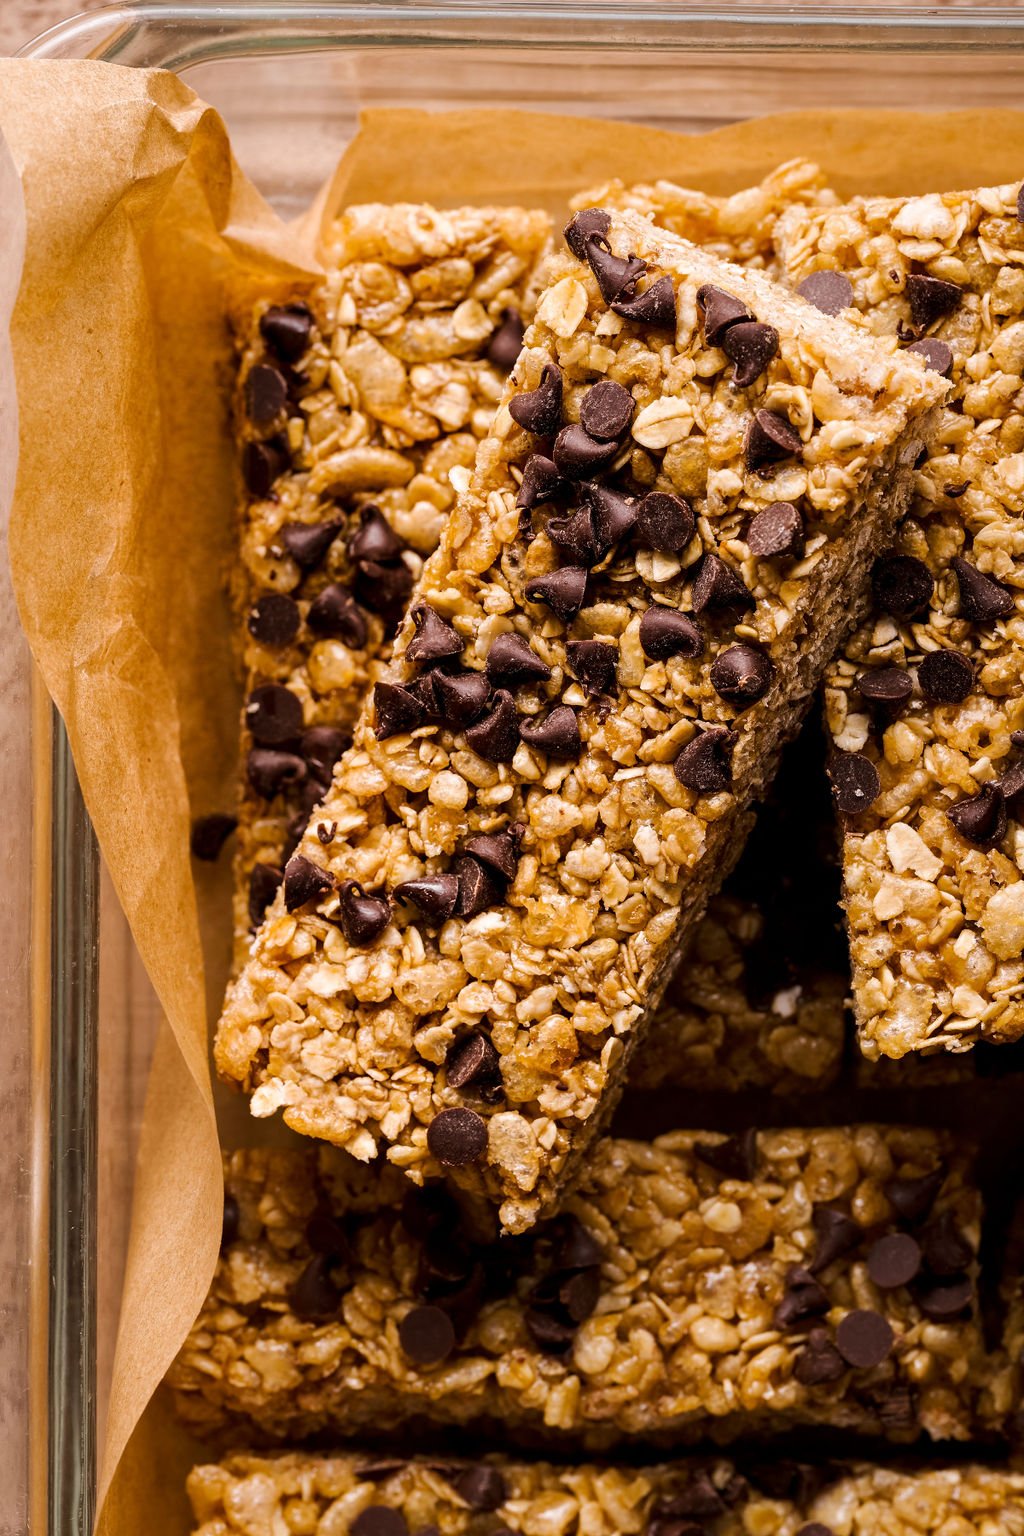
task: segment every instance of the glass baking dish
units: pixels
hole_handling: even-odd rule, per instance
[[[365,106],[510,107],[598,116],[693,132],[772,111],[842,106],[916,109],[1018,106],[1024,53],[1024,9],[688,5],[669,0],[569,0],[563,4],[518,0],[366,0],[362,3],[209,3],[112,5],[60,24],[21,51],[35,59],[92,59],[175,70],[226,118],[240,163],[285,217],[303,210],[333,167]],[[0,1532],[82,1536],[92,1525],[95,1472],[127,1231],[134,1147],[157,1013],[155,1002],[102,869],[59,718],[53,715],[19,637],[5,570],[0,585],[5,723],[13,747],[1,755],[3,900],[8,914],[4,1017],[6,1134],[0,1142],[0,1187],[9,1192],[9,1229],[0,1248]],[[517,194],[504,165],[500,180],[505,196]]]

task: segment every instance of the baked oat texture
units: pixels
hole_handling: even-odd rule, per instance
[[[195,1520],[193,1536],[284,1536],[344,1536],[379,1530],[399,1535],[429,1529],[446,1536],[469,1536],[484,1526],[529,1536],[655,1536],[668,1530],[713,1536],[796,1536],[810,1525],[817,1536],[823,1527],[836,1536],[1019,1536],[1024,1530],[1024,1476],[972,1465],[913,1471],[862,1465],[838,1466],[817,1478],[811,1468],[781,1466],[759,1479],[723,1460],[636,1468],[515,1463],[495,1456],[475,1463],[377,1462],[340,1452],[334,1454],[294,1453],[275,1457],[244,1453],[194,1468],[187,1482]],[[395,1512],[386,1526],[379,1511]]]
[[[607,303],[590,267],[566,254],[554,260],[504,402],[413,597],[386,685],[379,683],[227,1000],[215,1041],[218,1070],[252,1094],[251,1107],[369,1160],[381,1149],[417,1181],[442,1169],[498,1205],[506,1230],[523,1231],[552,1205],[614,1101],[646,1010],[655,1004],[687,934],[738,853],[750,800],[762,790],[857,602],[867,567],[904,507],[910,469],[946,384],[890,341],[874,341],[780,290],[762,275],[725,265],[628,212],[609,214],[585,250],[619,298]],[[782,502],[801,504],[796,557],[756,557],[745,540],[752,516]],[[707,345],[696,292],[705,285],[711,305],[748,306],[744,357]],[[627,418],[609,442],[583,428],[595,380]],[[551,448],[578,507],[555,518],[547,459],[537,448]],[[536,586],[556,572],[556,542],[566,556],[558,587],[541,601]],[[394,888],[416,881],[434,922]],[[596,459],[620,472],[615,485],[593,479]],[[741,389],[731,378],[755,360],[759,377]],[[535,500],[527,539],[518,500]],[[610,663],[597,678],[594,652]]]
[[[1014,734],[1024,726],[1024,392],[1024,231],[1017,185],[904,199],[869,199],[818,212],[793,210],[778,223],[784,278],[796,285],[818,272],[837,272],[834,299],[864,330],[913,343],[954,382],[931,452],[916,472],[912,506],[893,547],[897,562],[881,562],[875,578],[875,610],[830,669],[827,680],[828,723],[838,752],[856,755],[875,798],[844,820],[844,877],[856,1013],[864,1052],[898,1058],[912,1051],[965,1050],[980,1039],[1008,1042],[1024,1034],[1024,833],[1018,800],[1024,769]]]
[[[1011,1383],[1001,1355],[985,1356],[975,1296],[981,1203],[965,1156],[948,1136],[931,1130],[862,1126],[845,1129],[770,1131],[735,1139],[682,1131],[649,1143],[611,1139],[598,1142],[560,1217],[515,1240],[479,1226],[479,1207],[459,1207],[439,1190],[416,1191],[393,1169],[364,1167],[335,1149],[239,1152],[226,1157],[228,1232],[210,1295],[168,1377],[179,1418],[206,1443],[279,1443],[327,1433],[354,1435],[405,1423],[473,1424],[503,1436],[604,1448],[635,1436],[674,1444],[817,1424],[904,1440],[963,1438],[1006,1417]]]

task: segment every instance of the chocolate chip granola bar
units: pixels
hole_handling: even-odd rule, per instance
[[[179,1417],[202,1439],[284,1441],[326,1432],[352,1434],[409,1421],[486,1425],[517,1436],[533,1431],[601,1446],[635,1436],[675,1442],[816,1424],[897,1438],[964,1438],[986,1417],[988,1372],[975,1299],[980,1202],[965,1155],[948,1136],[932,1130],[863,1126],[845,1129],[768,1131],[735,1137],[681,1131],[652,1142],[600,1140],[559,1217],[518,1238],[495,1239],[478,1202],[461,1208],[443,1186],[417,1190],[387,1165],[366,1168],[335,1149],[239,1152],[226,1158],[225,1244],[210,1295],[169,1376]]]
[[[845,899],[861,1045],[869,1056],[966,1049],[979,1040],[1010,1041],[1024,1034],[1024,837],[1020,798],[1024,785],[1024,571],[1020,522],[1024,504],[1024,228],[1019,188],[1013,185],[904,199],[864,199],[836,209],[786,214],[778,225],[785,278],[831,314],[842,313],[873,333],[893,336],[954,386],[931,451],[917,469],[913,503],[890,554],[877,564],[873,578],[874,613],[849,642],[827,677],[828,719],[836,750],[831,770],[844,833]]]

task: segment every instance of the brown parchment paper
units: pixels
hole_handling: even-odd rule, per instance
[[[215,1001],[226,973],[229,927],[226,870],[192,876],[187,847],[190,814],[228,807],[233,801],[238,701],[222,580],[232,549],[232,454],[225,408],[231,356],[223,317],[226,292],[302,290],[316,275],[312,252],[323,219],[356,200],[515,201],[561,209],[570,193],[616,175],[628,180],[669,178],[711,191],[733,191],[798,153],[820,160],[839,191],[895,193],[1014,180],[1024,165],[1024,113],[792,113],[691,138],[622,124],[512,112],[371,112],[308,217],[294,231],[285,228],[235,167],[220,119],[172,76],[87,63],[0,62],[0,119],[24,185],[28,233],[26,266],[12,329],[20,418],[20,457],[10,537],[11,562],[21,617],[42,676],[66,719],[87,804],[118,893],[166,1016],[157,1044],[139,1158],[129,1253],[101,1479],[99,1529],[108,1536],[180,1536],[188,1527],[182,1489],[183,1470],[201,1452],[176,1429],[156,1388],[206,1293],[219,1241],[222,1195],[207,1039],[207,993]]]

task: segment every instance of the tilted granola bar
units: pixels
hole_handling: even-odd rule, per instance
[[[844,825],[845,898],[860,1038],[866,1054],[900,1057],[913,1050],[964,1050],[981,1038],[1003,1043],[1024,1034],[1024,829],[1019,822],[1024,763],[1015,735],[1024,725],[1024,393],[1024,234],[1017,185],[899,200],[866,200],[828,211],[785,215],[779,225],[784,275],[877,334],[895,335],[955,385],[931,452],[916,474],[914,501],[891,554],[873,574],[874,613],[849,642],[827,678],[828,718],[837,751],[833,772]]]
[[[472,465],[478,441],[487,433],[532,308],[538,263],[551,235],[546,215],[518,208],[464,208],[442,212],[421,205],[362,205],[349,208],[330,228],[320,255],[327,275],[308,303],[262,304],[240,319],[237,407],[244,489],[240,510],[240,561],[232,582],[247,711],[243,719],[243,774],[235,864],[235,967],[242,965],[251,935],[282,879],[282,870],[324,789],[419,574],[454,500],[448,472]]]
[[[1020,1536],[1024,1529],[1024,1475],[973,1464],[921,1470],[841,1464],[822,1468],[792,1462],[739,1468],[727,1461],[689,1461],[644,1468],[516,1462],[494,1456],[475,1462],[400,1461],[342,1452],[327,1454],[295,1452],[272,1457],[243,1452],[192,1470],[187,1485],[196,1523],[192,1536],[255,1536],[278,1531],[298,1536],[400,1536],[430,1530],[444,1536],[470,1536],[484,1529],[533,1536],[682,1536],[802,1536],[928,1536]]]
[[[215,1042],[219,1072],[247,1087],[257,1116],[283,1109],[288,1124],[370,1159],[381,1147],[417,1181],[442,1169],[499,1205],[506,1230],[523,1231],[553,1202],[620,1088],[645,1010],[655,1004],[687,932],[738,853],[748,803],[766,783],[851,612],[870,558],[889,534],[944,382],[888,342],[872,342],[753,273],[723,264],[633,215],[597,212],[575,216],[569,236],[589,259],[556,258],[504,402],[416,591],[388,676],[376,689],[226,1003]]]
[[[599,1140],[561,1216],[518,1238],[499,1239],[478,1224],[479,1205],[460,1208],[442,1186],[417,1191],[386,1165],[368,1169],[335,1149],[239,1152],[226,1158],[226,1239],[210,1295],[169,1376],[180,1418],[201,1438],[285,1441],[329,1431],[351,1434],[408,1421],[489,1424],[503,1434],[561,1436],[598,1446],[637,1436],[675,1442],[819,1424],[894,1437],[965,1438],[985,1411],[986,1362],[975,1305],[980,1202],[964,1153],[941,1131],[864,1126],[847,1129],[766,1131],[734,1138],[682,1131],[652,1142]]]

